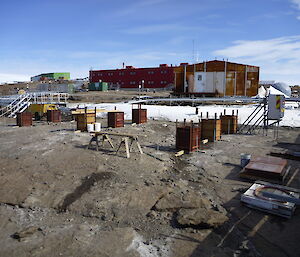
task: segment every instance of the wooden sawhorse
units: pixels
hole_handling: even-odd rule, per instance
[[[114,146],[111,140],[107,134],[104,134],[100,135],[96,133],[91,139],[86,149],[89,149],[92,144],[92,142],[96,142],[96,150],[99,151],[99,142],[98,137],[101,136],[102,136],[101,141],[103,146],[106,141],[110,144],[111,148],[115,149],[114,148]]]
[[[120,143],[116,151],[116,155],[120,149],[123,145],[125,146],[127,158],[130,158],[130,153],[132,149],[134,142],[135,142],[137,146],[140,153],[141,154],[143,154],[143,152],[137,137],[136,135],[125,134],[121,134],[110,132],[94,132],[94,135],[90,141],[88,147],[87,145],[87,149],[89,149],[92,143],[92,142],[96,142],[96,149],[98,152],[99,148],[99,142],[98,137],[101,136],[102,136],[101,142],[102,140],[102,144],[103,146],[104,142],[108,141],[111,147],[114,149],[114,146],[109,136],[121,136],[122,138]]]

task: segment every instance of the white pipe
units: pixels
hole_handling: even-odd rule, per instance
[[[234,89],[234,96],[236,96],[236,92],[237,88],[236,87],[237,83],[236,82],[237,77],[237,73],[235,70],[235,76]]]
[[[224,61],[225,66],[224,73],[224,87],[223,85],[224,91],[224,96],[226,96],[226,79],[227,67],[227,63],[228,62]]]
[[[244,96],[246,96],[246,92],[247,78],[247,64],[245,67],[245,83]]]

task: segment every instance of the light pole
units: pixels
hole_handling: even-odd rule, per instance
[[[141,85],[139,84],[138,88],[139,86],[139,101],[140,99],[140,95],[141,89]]]
[[[142,90],[144,90],[144,82],[146,81],[142,80],[141,82],[142,86]]]

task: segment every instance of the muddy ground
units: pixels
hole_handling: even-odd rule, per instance
[[[72,103],[73,102],[83,102],[104,103],[109,103],[120,102],[129,101],[134,99],[138,99],[139,97],[143,97],[147,96],[152,97],[162,97],[162,98],[171,96],[170,95],[171,91],[160,91],[152,92],[154,91],[149,92],[143,91],[139,92],[137,91],[123,90],[117,91],[112,90],[108,91],[104,91],[102,92],[98,91],[80,92],[70,95],[69,101]]]
[[[272,131],[267,136],[257,135],[223,135],[221,141],[202,146],[202,151],[175,157],[175,123],[163,121],[150,121],[146,124],[133,126],[129,122],[122,128],[104,130],[129,133],[138,135],[144,154],[140,154],[134,144],[132,156],[127,160],[124,149],[117,155],[106,141],[100,151],[96,151],[94,146],[90,149],[85,149],[91,137],[88,133],[75,133],[76,122],[63,122],[59,124],[48,124],[44,122],[35,122],[33,127],[16,127],[14,119],[0,119],[0,256],[138,256],[168,256],[172,257],[191,256],[267,256],[265,257],[300,256],[300,211],[296,210],[295,215],[289,220],[250,209],[240,204],[240,196],[252,183],[238,179],[240,159],[240,153],[249,153],[253,155],[267,155],[273,150],[295,147],[294,143],[300,143],[299,129],[284,128],[280,130],[278,140],[274,140]],[[298,174],[289,186],[300,188],[300,179]],[[288,160],[293,172],[299,167],[299,161]],[[112,137],[115,148],[120,142],[120,137]],[[99,119],[104,128],[106,124],[106,119]]]

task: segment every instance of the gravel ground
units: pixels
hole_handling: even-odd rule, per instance
[[[48,124],[44,122],[35,122],[33,127],[16,127],[14,119],[0,119],[0,248],[0,256],[190,256],[300,256],[300,248],[296,238],[300,238],[300,214],[297,209],[291,220],[288,220],[250,209],[240,204],[240,196],[252,183],[238,179],[240,156],[240,152],[264,156],[281,147],[295,147],[294,143],[300,143],[299,133],[300,129],[282,128],[279,132],[279,138],[275,141],[271,130],[267,136],[257,135],[224,135],[221,141],[204,145],[200,151],[175,158],[175,124],[167,121],[150,121],[146,124],[133,126],[127,121],[124,128],[111,129],[105,128],[106,119],[99,119],[104,130],[138,135],[144,154],[139,154],[135,146],[129,160],[123,150],[117,154],[105,143],[97,153],[94,148],[86,149],[91,136],[87,133],[75,133],[76,122],[63,122],[59,124]],[[191,211],[197,212],[204,221],[192,225]],[[298,174],[290,185],[300,189],[300,179]],[[288,160],[293,172],[299,167],[299,162]],[[120,137],[112,137],[115,147],[120,143]],[[178,223],[183,220],[189,220],[185,225]]]

